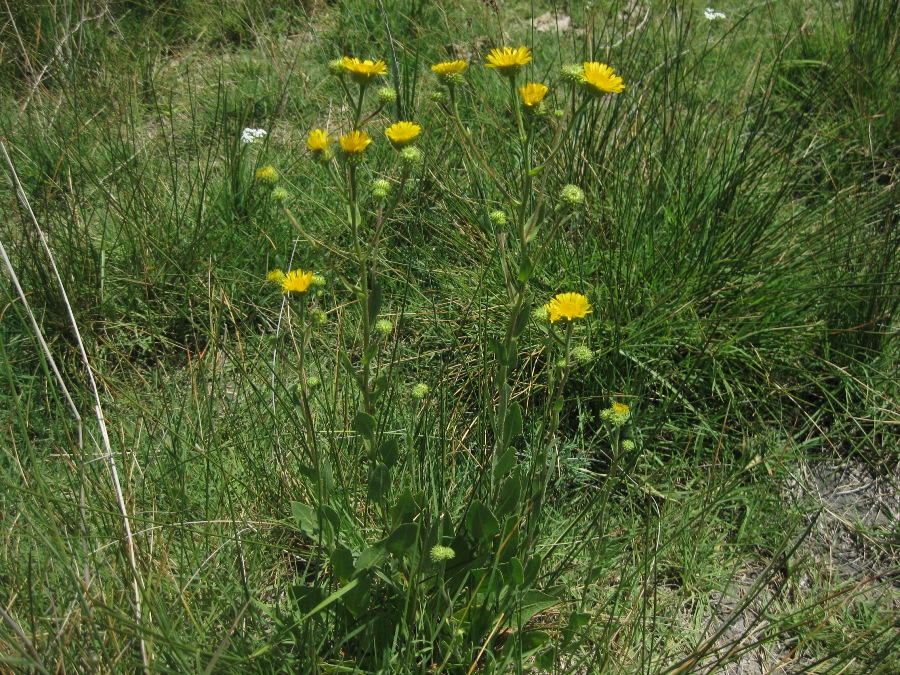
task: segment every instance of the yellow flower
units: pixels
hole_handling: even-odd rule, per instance
[[[339,141],[341,146],[345,153],[352,154],[360,154],[364,152],[372,140],[365,131],[361,131],[355,130],[340,138]]]
[[[555,296],[545,307],[549,314],[549,318],[552,324],[561,319],[572,320],[578,318],[583,318],[592,311],[587,297],[578,293],[562,293]]]
[[[583,82],[590,88],[591,92],[595,94],[612,93],[621,93],[625,88],[622,78],[616,75],[613,69],[609,66],[605,64],[597,62],[584,62],[584,69],[582,75]]]
[[[503,75],[513,77],[518,73],[522,66],[532,61],[532,55],[531,51],[528,47],[522,46],[515,49],[505,46],[501,49],[497,48],[491,50],[487,58],[487,67],[495,68]]]
[[[276,169],[272,165],[267,165],[260,168],[256,171],[256,177],[259,181],[268,185],[274,185],[279,179],[279,175]]]
[[[309,150],[315,153],[320,153],[326,151],[333,141],[334,139],[329,136],[327,132],[321,129],[312,129],[309,133],[307,144]]]
[[[375,62],[371,60],[360,61],[360,59],[346,56],[341,60],[341,64],[345,70],[349,72],[352,78],[357,84],[366,85],[370,83],[375,76],[388,74],[386,64],[382,59]]]
[[[440,76],[446,76],[458,74],[467,67],[467,62],[463,60],[457,60],[442,62],[431,66],[431,70]]]
[[[414,123],[406,121],[400,121],[391,125],[385,130],[385,134],[395,147],[400,147],[405,146],[415,139],[421,133],[422,127]]]
[[[295,292],[300,293],[306,292],[312,283],[314,275],[312,271],[305,272],[301,269],[296,269],[284,274],[282,281],[282,289],[283,293]]]
[[[613,413],[622,415],[626,415],[630,413],[630,409],[628,405],[623,403],[616,402],[612,404],[612,409]]]
[[[538,105],[543,99],[549,90],[548,87],[540,83],[528,83],[519,89],[523,102],[526,106],[531,107]]]
[[[281,284],[285,276],[281,269],[276,268],[268,273],[267,280],[277,284]]]

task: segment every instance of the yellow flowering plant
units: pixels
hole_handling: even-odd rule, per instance
[[[395,358],[386,347],[403,332],[401,321],[382,315],[384,257],[379,250],[383,229],[423,153],[415,146],[426,133],[421,123],[400,113],[388,120],[380,112],[399,100],[387,86],[374,97],[371,85],[389,72],[384,61],[344,57],[330,66],[346,98],[347,119],[330,124],[333,136],[322,128],[312,128],[305,144],[346,211],[346,249],[307,234],[280,201],[291,223],[313,245],[354,265],[338,274],[349,294],[339,310],[341,334],[330,384],[322,372],[307,374],[305,360],[314,330],[327,330],[327,313],[307,304],[316,302],[315,274],[300,269],[269,275],[301,317],[296,396],[309,453],[304,501],[292,504],[297,527],[321,550],[333,582],[340,586],[331,609],[356,619],[364,610],[391,613],[399,598],[421,594],[443,619],[435,628],[437,665],[449,672],[448,663],[470,667],[478,648],[490,643],[490,629],[515,612],[523,593],[534,591],[543,561],[532,546],[558,445],[557,432],[569,373],[589,368],[596,353],[582,340],[594,311],[587,294],[567,290],[535,303],[532,280],[550,246],[584,210],[586,198],[581,187],[563,184],[566,172],[553,163],[598,89],[610,94],[619,84],[614,73],[585,67],[562,84],[523,80],[522,71],[535,58],[528,46],[494,48],[483,65],[506,79],[513,167],[504,169],[485,159],[496,154],[477,145],[479,136],[464,125],[459,108],[473,99],[457,95],[470,64],[460,58],[435,63],[429,68],[443,88],[437,100],[442,116],[465,154],[467,175],[483,175],[485,229],[493,236],[505,283],[503,328],[487,339],[486,410],[488,448],[484,460],[484,480],[473,487],[464,513],[447,512],[439,495],[429,504],[421,496],[423,476],[406,468],[416,462],[418,431],[396,434],[398,417],[406,430],[424,429],[431,405],[443,395],[439,382],[413,380],[394,390]],[[358,455],[366,494],[333,498],[336,468],[320,453],[316,410],[311,402],[327,395],[333,389],[329,410],[353,410],[337,427],[349,430],[342,441]],[[538,324],[546,358],[546,388],[534,408],[533,424],[527,446],[522,440],[527,392],[518,389],[519,342],[533,324]],[[545,113],[552,86],[553,98],[571,109],[561,120]],[[351,540],[342,528],[348,519],[363,525],[370,534]],[[482,584],[501,590],[491,601],[478,594]],[[395,174],[378,166],[384,156],[391,156]],[[465,612],[451,611],[457,597],[466,599]],[[397,415],[398,399],[409,412]],[[453,597],[441,589],[454,587]]]

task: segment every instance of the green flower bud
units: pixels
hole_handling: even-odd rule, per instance
[[[278,202],[282,202],[286,200],[289,196],[288,192],[285,188],[281,187],[277,187],[272,191],[271,196],[272,200]]]
[[[572,349],[571,354],[571,359],[579,364],[585,364],[589,362],[594,358],[594,354],[592,350],[586,346],[580,345]]]
[[[426,384],[422,383],[418,383],[412,388],[411,393],[412,398],[418,400],[422,400],[430,392],[430,387]]]
[[[429,96],[430,100],[437,103],[443,101],[445,98],[445,94],[440,91],[434,91]]]
[[[390,335],[394,331],[394,326],[392,322],[386,319],[380,319],[376,321],[374,328],[376,333],[377,333],[383,337]]]
[[[430,551],[430,557],[433,563],[439,563],[444,562],[454,558],[456,554],[452,548],[440,545],[435,545]]]
[[[549,318],[549,312],[546,306],[542,305],[533,308],[531,312],[531,319],[538,323],[544,323],[548,322]]]
[[[630,439],[626,439],[621,442],[621,446],[623,450],[627,452],[631,452],[635,450],[636,445],[634,441]]]
[[[397,94],[394,88],[388,87],[383,87],[378,90],[378,99],[380,104],[385,105],[393,103],[397,100]]]
[[[571,84],[580,84],[582,81],[583,67],[576,64],[570,64],[562,67],[560,73],[563,80]]]
[[[409,166],[419,163],[422,159],[422,153],[415,146],[406,146],[400,151],[399,155],[400,161]]]
[[[570,184],[563,187],[560,193],[560,199],[567,204],[573,207],[581,206],[584,203],[585,197],[583,190],[577,186]]]
[[[451,86],[462,85],[466,82],[465,78],[461,72],[447,74],[447,75],[442,78],[442,82],[449,87]]]
[[[342,58],[331,60],[333,61],[329,62],[328,67],[329,71],[333,76],[341,78],[346,74],[346,70],[344,67]]]
[[[310,375],[306,377],[306,384],[309,389],[314,389],[320,386],[321,382],[320,378],[314,375]]]
[[[372,195],[378,199],[385,199],[389,194],[391,190],[391,184],[388,180],[382,179],[377,179],[372,182],[371,187]]]
[[[310,318],[310,321],[313,326],[320,327],[326,324],[328,320],[327,312],[317,308],[310,310],[309,314]]]
[[[326,284],[326,280],[324,276],[318,274],[314,274],[311,284],[313,286],[320,287],[324,287]]]
[[[498,227],[502,227],[506,226],[508,221],[507,216],[502,210],[494,210],[489,215],[489,219],[494,226]]]

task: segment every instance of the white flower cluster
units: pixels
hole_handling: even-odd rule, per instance
[[[710,21],[727,18],[726,14],[717,11],[712,8],[706,8],[704,11],[705,18]]]
[[[263,140],[267,135],[267,131],[263,129],[246,128],[242,131],[241,140],[244,144],[252,144],[259,140]]]

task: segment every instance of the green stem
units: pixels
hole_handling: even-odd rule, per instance
[[[357,168],[355,164],[349,164],[348,171],[349,176],[348,185],[348,206],[349,216],[353,237],[355,253],[359,264],[360,274],[360,295],[359,299],[362,314],[361,321],[363,343],[362,372],[359,384],[363,397],[362,408],[367,414],[372,414],[369,377],[370,373],[369,347],[371,339],[371,333],[370,318],[368,314],[369,285],[368,260],[367,249],[362,245],[359,231],[360,225],[360,217],[358,201]]]

